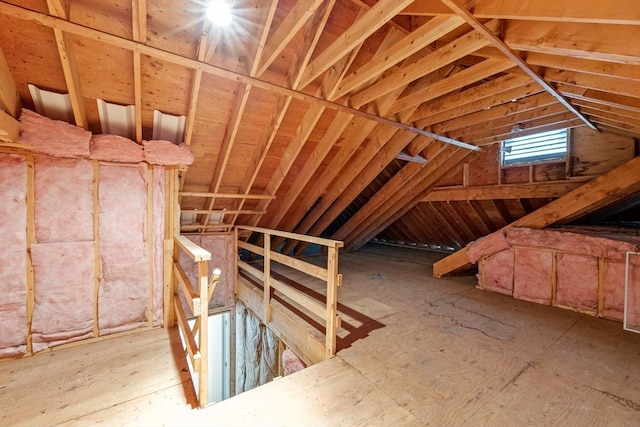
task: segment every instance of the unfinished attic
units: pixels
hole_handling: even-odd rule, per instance
[[[10,0],[0,4],[0,426],[107,425],[637,425],[640,413],[640,42],[640,3],[636,0],[395,0]]]

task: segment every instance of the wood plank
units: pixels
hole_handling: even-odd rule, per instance
[[[20,126],[19,122],[10,115],[0,109],[0,141],[9,142],[13,142],[19,140],[20,130]]]
[[[86,37],[129,50],[139,50],[141,54],[147,55],[196,70],[200,69],[215,76],[281,94],[310,103],[323,105],[334,110],[347,112],[365,119],[411,131],[417,134],[429,136],[450,144],[481,152],[481,148],[468,144],[409,125],[382,117],[341,104],[307,94],[301,91],[292,89],[258,79],[249,75],[200,62],[194,59],[185,57],[147,45],[119,37],[36,12],[24,9],[5,3],[0,3],[0,13],[14,18],[33,21],[45,26],[59,28],[66,32]]]
[[[337,99],[355,89],[361,84],[378,76],[403,60],[409,57],[438,39],[443,35],[459,27],[464,22],[461,18],[454,16],[443,16],[434,18],[410,33],[393,45],[388,48],[382,55],[378,55],[366,64],[350,74],[342,81],[332,99]]]
[[[490,2],[482,2],[474,3],[473,13],[475,17],[486,19],[498,18],[502,19],[543,21],[597,23],[606,24],[618,24],[637,25],[640,20],[640,14],[637,9],[635,0],[614,0],[604,3],[598,0],[592,0],[584,1],[572,0],[560,2],[549,1],[515,2],[508,0],[495,0]],[[399,12],[399,15],[420,16],[436,16],[451,13],[446,7],[436,2],[416,2]]]
[[[476,31],[471,31],[441,48],[434,51],[417,61],[406,67],[402,68],[401,72],[392,74],[387,77],[382,79],[356,94],[350,97],[351,104],[357,108],[397,88],[407,84],[417,79],[458,60],[472,53],[481,48],[490,45],[489,41],[481,34]],[[497,22],[490,23],[497,30]]]
[[[329,247],[343,247],[343,242],[338,240],[322,238],[313,236],[308,236],[295,233],[286,232],[277,230],[272,230],[258,227],[239,225],[236,227],[240,230],[246,230],[263,234],[267,233],[273,236],[275,236],[302,241]]]
[[[640,98],[640,81],[636,81],[627,79],[612,77],[598,76],[591,74],[569,71],[550,69],[545,72],[545,79],[550,81],[563,83],[601,91],[609,93],[616,93],[622,95]]]
[[[0,49],[0,103],[8,113],[10,115],[14,118],[18,118],[21,112],[21,99],[14,81],[11,75],[10,70],[5,58],[1,46]],[[4,128],[4,126],[0,126],[0,130]]]
[[[511,49],[596,60],[625,64],[640,64],[640,46],[636,43],[620,43],[621,40],[637,40],[640,36],[640,25],[617,25],[613,26],[593,24],[562,22],[548,22],[506,21],[504,41]]]
[[[314,335],[307,331],[301,326],[278,306],[272,307],[272,318],[268,325],[276,335],[298,354],[312,364],[318,363],[325,359],[325,351],[324,346]],[[263,322],[265,321],[264,308],[262,301],[262,297],[258,290],[245,283],[244,278],[238,277],[238,285],[236,291],[238,296],[248,308],[260,318]]]
[[[211,256],[210,252],[202,248],[187,238],[187,237],[180,235],[175,236],[175,240],[179,247],[183,249],[185,252],[193,261],[198,262],[207,260],[211,260]]]
[[[271,258],[272,260],[281,264],[286,265],[294,269],[314,277],[318,279],[326,282],[328,279],[327,273],[327,269],[315,265],[296,258],[290,257],[286,255],[281,254],[277,252],[271,252]]]
[[[173,262],[173,268],[174,274],[180,289],[181,289],[187,303],[193,315],[196,316],[200,315],[202,306],[198,292],[195,288],[178,262]]]
[[[593,129],[597,130],[595,126],[564,98],[554,87],[550,85],[511,48],[507,43],[497,36],[482,23],[457,0],[442,0],[446,5],[452,9],[455,13],[464,18],[466,22],[490,40],[494,47],[498,49],[517,65],[521,69],[555,98],[565,107],[588,126]]]
[[[640,189],[640,157],[636,157],[623,165],[594,179],[537,210],[505,226],[501,230],[516,227],[541,228],[554,224],[567,222],[600,208]],[[466,256],[466,249],[463,249],[434,264],[434,277],[439,277],[461,269],[467,268],[471,265]]]
[[[425,196],[421,201],[425,202],[452,201],[487,200],[499,199],[536,198],[554,198],[559,197],[575,189],[583,183],[577,180],[568,181],[548,182],[532,184],[509,184],[482,186],[460,187],[439,187],[434,189]]]
[[[511,60],[499,59],[490,59],[485,60],[478,64],[422,89],[411,93],[397,100],[390,109],[389,114],[396,113],[414,107],[423,103],[461,88],[469,84],[508,70],[516,66]]]
[[[301,79],[300,86],[301,89],[305,87],[342,58],[397,14],[401,10],[414,0],[397,0],[393,5],[378,3],[375,5],[355,22],[332,43],[329,47],[325,49],[310,63]]]
[[[290,42],[297,33],[307,22],[324,1],[322,0],[312,0],[312,1],[301,3],[296,3],[275,32],[268,40],[263,53],[260,64],[256,72],[257,77],[261,76]]]
[[[527,54],[526,60],[528,64],[533,65],[554,68],[560,70],[579,72],[592,74],[607,77],[615,77],[629,80],[640,81],[640,65],[615,63],[595,60],[548,54],[536,52],[531,52]]]

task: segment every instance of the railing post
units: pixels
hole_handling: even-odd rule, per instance
[[[338,249],[336,245],[328,247],[327,270],[327,312],[325,338],[325,359],[329,359],[335,355],[336,349],[337,309],[337,299],[338,275]]]
[[[208,313],[208,261],[198,261],[198,285],[201,305],[199,337],[199,350],[201,357],[201,368],[198,377],[198,387],[199,391],[198,395],[200,407],[204,407],[208,402]]]
[[[271,235],[266,233],[264,235],[264,267],[263,271],[264,275],[264,296],[263,298],[265,306],[265,318],[267,323],[271,322],[271,300],[270,302],[271,294]]]

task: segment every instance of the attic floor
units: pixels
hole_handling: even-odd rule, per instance
[[[474,277],[458,277],[439,280],[431,278],[431,265],[440,255],[415,250],[369,245],[359,252],[340,256],[340,270],[344,276],[344,285],[339,291],[340,310],[344,318],[337,357],[202,410],[192,410],[193,393],[184,364],[180,359],[176,331],[160,329],[0,363],[0,425],[256,425],[369,425],[486,425],[497,426],[530,425],[637,425],[640,413],[640,335],[623,331],[620,323],[522,301],[476,289]]]

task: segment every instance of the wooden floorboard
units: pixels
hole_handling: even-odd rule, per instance
[[[202,410],[194,409],[193,390],[179,352],[175,330],[156,330],[0,363],[0,426],[26,425],[263,425],[267,426],[406,425],[506,426],[521,425],[596,425],[637,426],[640,415],[640,335],[623,331],[621,323],[517,300],[475,288],[475,277],[435,279],[431,276],[432,263],[443,255],[416,250],[370,245],[355,253],[340,256],[340,271],[344,276],[344,285],[339,291],[340,312],[344,319],[335,358]]]

